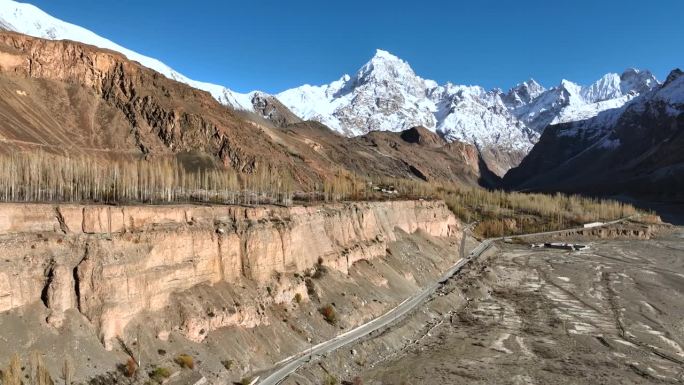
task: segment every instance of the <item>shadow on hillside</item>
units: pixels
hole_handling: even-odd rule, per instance
[[[503,184],[503,179],[491,171],[483,158],[481,154],[478,149],[478,163],[480,172],[480,176],[478,180],[479,185],[485,188],[491,189],[495,189],[502,188]]]
[[[660,216],[663,221],[678,226],[684,226],[684,202],[658,202],[642,201],[629,198],[618,198],[616,199],[631,204],[638,208],[653,211]]]

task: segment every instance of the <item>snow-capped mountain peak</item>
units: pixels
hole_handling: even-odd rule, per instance
[[[547,90],[537,82],[531,78],[530,79],[513,87],[508,93],[502,96],[505,103],[514,106],[520,106],[528,103]]]
[[[630,68],[625,70],[620,77],[620,84],[622,93],[625,95],[631,92],[639,94],[647,92],[656,87],[659,83],[655,76],[649,70],[641,70]]]
[[[481,87],[439,83],[419,77],[407,62],[385,50],[378,49],[370,60],[352,75],[345,75],[328,84],[318,86],[306,85],[285,91],[277,95],[278,99],[301,119],[317,120],[346,135],[358,135],[377,130],[401,131],[416,126],[423,126],[439,133],[448,140],[460,140],[474,144],[481,148],[494,148],[526,153],[538,139],[539,133],[549,124],[588,119],[607,109],[619,108],[638,95],[653,89],[660,84],[650,72],[628,69],[620,75],[613,73],[605,75],[591,85],[584,87],[564,79],[558,86],[547,89],[532,79],[519,84],[506,93],[498,89],[486,90]],[[179,73],[159,60],[132,51],[81,27],[57,19],[31,5],[9,0],[0,0],[0,28],[46,39],[68,39],[116,51],[168,77],[209,92],[221,103],[240,109],[256,112],[255,103],[267,104],[269,95],[253,92],[247,94],[237,93],[223,86],[193,80]]]
[[[602,77],[597,81],[589,86],[581,89],[581,96],[587,101],[592,101],[596,102],[621,97],[623,94],[620,85],[621,81],[619,75],[615,73],[608,73]]]
[[[361,67],[356,76],[357,80],[360,82],[373,81],[388,81],[394,78],[411,78],[416,76],[409,64],[396,56],[384,50],[377,49],[375,55],[365,65]]]
[[[406,93],[414,97],[424,97],[426,85],[425,80],[417,76],[411,67],[407,62],[388,52],[377,48],[375,55],[364,65],[358,70],[354,77],[346,81],[344,87],[340,88],[339,96],[356,88],[369,84],[372,86],[396,86],[400,88],[403,93]]]
[[[582,87],[579,85],[571,81],[566,79],[562,79],[558,87],[560,89],[562,89],[573,95],[579,95],[581,92]]]
[[[457,85],[450,83],[439,85],[436,81],[424,79],[417,75],[407,62],[384,50],[377,50],[374,56],[356,72],[355,76],[321,86],[303,86],[280,93],[276,96],[290,109],[304,119],[318,120],[338,131],[350,135],[357,135],[376,130],[400,131],[416,126],[422,126],[439,133],[448,140],[459,140],[475,144],[483,148],[498,147],[526,152],[536,140],[537,134],[528,130],[507,109],[499,90],[486,91],[482,87]],[[534,82],[528,82],[529,94],[536,95],[544,88]]]

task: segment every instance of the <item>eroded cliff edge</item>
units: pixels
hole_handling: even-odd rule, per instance
[[[442,201],[392,201],[347,203],[302,207],[178,206],[127,206],[4,204],[0,206],[0,313],[15,313],[31,307],[40,307],[48,328],[63,329],[74,325],[63,325],[68,315],[85,318],[107,350],[117,351],[141,325],[161,344],[176,335],[195,344],[207,343],[207,335],[216,330],[266,328],[279,329],[284,317],[278,313],[298,306],[306,309],[294,318],[301,317],[300,329],[314,325],[307,318],[317,318],[316,307],[332,301],[347,317],[335,327],[351,327],[381,313],[456,261],[461,225]],[[301,344],[302,331],[292,322],[289,327],[295,343],[283,345],[283,350],[294,352]],[[268,362],[278,357],[271,352],[272,357],[259,362]],[[329,279],[317,279],[327,273]]]

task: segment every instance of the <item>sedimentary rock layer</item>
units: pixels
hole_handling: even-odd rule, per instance
[[[76,308],[97,327],[105,344],[122,333],[129,322],[144,311],[160,311],[169,305],[171,296],[199,285],[235,284],[244,280],[263,286],[273,281],[277,274],[288,272],[302,272],[319,264],[345,273],[356,261],[384,256],[387,242],[395,240],[400,231],[409,233],[421,231],[430,236],[450,237],[458,234],[459,223],[443,202],[427,201],[396,201],[392,202],[352,203],[302,207],[173,206],[104,206],[3,204],[0,209],[0,312],[42,301],[51,311],[50,322],[59,325],[66,310]],[[255,315],[234,318],[236,324],[254,325]],[[299,288],[286,288],[293,297]]]

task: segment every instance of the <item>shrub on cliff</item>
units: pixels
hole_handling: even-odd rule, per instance
[[[133,358],[129,358],[126,363],[126,364],[121,367],[121,370],[126,377],[132,377],[136,374],[138,367],[138,366],[136,362]]]
[[[185,354],[181,354],[174,360],[177,364],[183,368],[194,369],[194,362],[193,358],[189,355]]]
[[[323,263],[318,263],[316,266],[312,276],[312,278],[316,279],[320,279],[321,278],[328,272],[326,267],[321,264]]]
[[[319,310],[321,314],[322,314],[324,318],[329,324],[334,325],[336,324],[338,319],[336,311],[334,307],[330,304],[328,304]]]
[[[235,363],[234,360],[231,359],[222,361],[221,362],[225,369],[230,371],[233,367]]]
[[[158,367],[149,373],[150,380],[151,379],[159,383],[162,383],[163,381],[171,376],[171,371],[167,368],[162,367]]]

